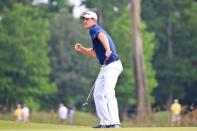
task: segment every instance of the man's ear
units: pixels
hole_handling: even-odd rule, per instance
[[[93,19],[94,22],[97,23],[97,20]]]

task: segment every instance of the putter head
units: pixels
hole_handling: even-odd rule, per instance
[[[81,105],[84,106],[88,105],[88,103],[86,102]]]

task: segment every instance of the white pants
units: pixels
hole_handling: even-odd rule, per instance
[[[100,119],[100,124],[103,125],[107,125],[120,124],[118,107],[117,100],[115,96],[115,88],[118,77],[122,71],[123,69],[120,59],[106,66],[102,66],[99,73],[95,83],[94,93],[93,94],[96,108],[97,114]]]

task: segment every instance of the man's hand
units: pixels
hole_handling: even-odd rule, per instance
[[[74,47],[74,50],[81,53],[91,57],[95,57],[96,55],[95,51],[91,48],[87,48],[81,45],[80,43],[76,43]]]
[[[81,52],[81,47],[83,46],[79,43],[76,43],[74,49],[76,50],[74,51]]]
[[[106,50],[105,55],[106,57],[110,57],[112,52],[111,50]]]

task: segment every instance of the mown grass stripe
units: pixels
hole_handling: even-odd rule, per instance
[[[0,119],[0,131],[84,131],[94,131],[96,130],[90,127],[74,126],[58,125],[52,124],[34,123],[26,123],[11,121],[1,121]],[[197,127],[150,127],[142,128],[144,127],[136,128],[136,127],[134,128],[130,127],[132,128],[128,128],[112,129],[99,129],[99,131],[115,131],[113,130],[122,131],[197,131]]]

